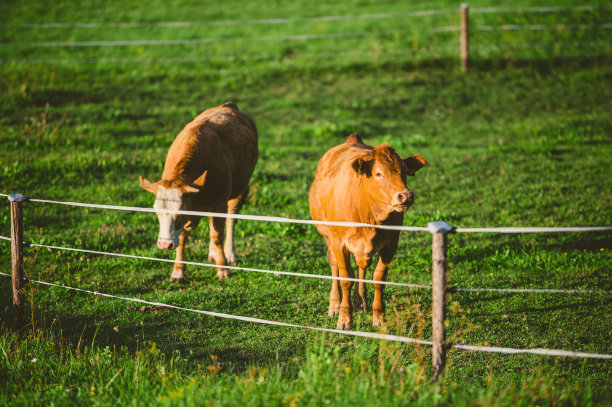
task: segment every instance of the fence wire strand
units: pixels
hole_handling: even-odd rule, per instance
[[[108,27],[123,28],[158,27],[188,27],[206,25],[214,26],[273,25],[302,23],[313,22],[332,22],[352,20],[387,19],[401,17],[419,17],[458,13],[456,9],[440,9],[438,10],[426,10],[407,12],[383,13],[376,13],[353,15],[320,16],[310,17],[286,18],[253,19],[243,20],[176,21],[172,22],[122,22],[100,23],[1,23],[0,27],[35,28],[104,28]]]
[[[343,330],[309,326],[235,315],[224,313],[187,308],[174,305],[157,302],[148,301],[136,298],[118,296],[101,292],[77,288],[58,284],[35,280],[27,280],[33,283],[76,291],[108,298],[140,303],[148,305],[196,313],[221,318],[261,324],[312,330],[323,332],[391,341],[407,343],[413,343],[432,346],[434,342],[424,340],[395,335],[383,334],[368,332]],[[474,345],[450,344],[450,348],[472,351],[509,354],[529,354],[550,356],[604,359],[612,359],[612,354],[605,354],[578,352],[563,350],[535,348],[537,349],[522,349]],[[11,275],[0,272],[1,276],[11,277]]]
[[[62,28],[77,28],[82,29],[105,28],[133,28],[162,27],[175,28],[199,26],[232,26],[255,25],[273,25],[315,22],[332,22],[354,20],[386,19],[402,17],[421,17],[454,14],[458,14],[460,9],[455,8],[451,9],[435,9],[399,12],[373,13],[350,15],[320,16],[287,18],[272,18],[237,20],[178,21],[165,21],[157,22],[153,21],[129,22],[72,22],[32,23],[0,23],[0,27],[9,27],[30,29],[35,28],[55,29]],[[561,6],[557,7],[476,7],[470,8],[470,13],[551,13],[567,11],[585,12],[609,10],[612,8],[600,6],[582,6],[566,7]]]
[[[369,280],[365,279],[337,277],[326,275],[280,271],[224,265],[226,266],[220,266],[215,264],[185,261],[181,261],[143,256],[83,249],[39,244],[27,242],[24,245],[35,247],[46,248],[50,250],[69,251],[115,257],[138,259],[142,260],[174,263],[213,268],[226,268],[232,270],[245,271],[276,275],[281,275],[308,278],[331,280],[340,280],[403,287],[431,290],[433,289],[431,285],[426,285]],[[448,287],[449,292],[488,292],[511,293],[530,293],[553,294],[597,294],[601,295],[612,294],[612,291],[583,289],[534,289],[512,288],[480,288]],[[11,241],[8,237],[0,236],[0,240],[4,240]]]
[[[277,217],[254,215],[234,214],[200,211],[166,210],[159,209],[138,207],[59,201],[30,198],[27,199],[31,202],[57,204],[69,206],[93,208],[151,213],[181,214],[190,216],[211,217],[230,218],[246,220],[265,221],[283,223],[336,226],[347,227],[366,227],[386,230],[409,231],[416,231],[431,232],[428,227],[405,226],[378,225],[356,222],[337,222],[313,220],[295,219],[281,217]],[[454,232],[461,233],[506,233],[510,234],[523,233],[557,233],[580,232],[595,232],[612,231],[612,226],[581,226],[577,227],[504,227],[482,228],[455,228]],[[0,193],[0,196],[8,197],[10,195]]]
[[[223,268],[231,270],[246,271],[270,274],[330,280],[348,281],[404,287],[426,289],[432,289],[432,286],[405,283],[401,283],[385,281],[379,281],[355,278],[335,277],[327,275],[322,275],[303,273],[280,271],[224,265],[218,265],[214,264],[166,259],[125,254],[74,248],[48,245],[31,243],[27,243],[28,246],[46,248],[52,250],[60,250],[108,256],[137,259],[143,260],[163,262],[213,268]]]
[[[240,37],[212,37],[206,38],[143,40],[99,40],[77,41],[23,41],[19,42],[5,41],[0,41],[0,47],[112,47],[147,46],[192,45],[239,41],[245,39]],[[275,36],[261,36],[249,39],[249,41],[267,42],[280,41],[307,41],[328,39],[357,38],[368,36],[396,35],[406,32],[397,31],[384,31],[374,32],[370,31],[318,34],[306,34]],[[517,31],[566,30],[607,29],[612,28],[612,22],[596,25],[586,24],[566,25],[562,24],[554,25],[476,25],[471,29],[482,31]],[[438,32],[457,32],[461,30],[461,26],[442,26],[423,29],[419,31]]]
[[[299,53],[289,55],[285,54],[226,55],[177,57],[135,57],[113,58],[42,58],[20,59],[0,59],[0,64],[112,64],[185,62],[200,62],[223,61],[231,62],[240,61],[263,61],[308,58],[332,58],[342,56],[372,56],[404,54],[409,55],[416,55],[421,53],[433,55],[445,52],[455,51],[457,47],[451,46],[434,47],[430,46],[422,46],[418,48],[387,49],[358,51],[309,52]],[[574,42],[572,43],[529,43],[507,44],[470,44],[470,49],[479,50],[524,49],[582,48],[608,48],[612,46],[612,42]]]
[[[265,221],[283,223],[336,226],[351,227],[368,227],[386,230],[407,231],[429,231],[426,227],[403,226],[381,225],[377,225],[355,222],[336,222],[312,220],[294,219],[278,217],[223,213],[200,211],[168,210],[126,206],[106,205],[92,204],[73,202],[65,202],[37,199],[32,199],[28,200],[33,202],[57,204],[80,207],[129,211],[151,213],[181,214],[191,216],[229,218],[247,220]]]

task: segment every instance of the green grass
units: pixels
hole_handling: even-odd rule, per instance
[[[612,71],[610,47],[572,47],[574,43],[610,43],[611,30],[473,31],[474,52],[470,74],[459,71],[456,33],[430,33],[425,29],[459,24],[456,14],[438,16],[264,25],[37,29],[2,26],[0,42],[218,38],[241,37],[234,40],[203,45],[55,48],[0,44],[0,193],[20,192],[32,198],[150,207],[154,197],[138,187],[138,176],[160,177],[168,147],[181,127],[202,110],[232,100],[255,120],[260,134],[260,156],[243,213],[308,219],[307,195],[319,157],[357,130],[369,144],[391,143],[403,157],[421,152],[430,164],[408,181],[417,198],[404,223],[419,226],[441,219],[457,227],[611,225]],[[430,385],[430,348],[231,321],[104,298],[33,284],[26,286],[28,326],[13,332],[10,279],[0,278],[0,403],[22,405],[63,404],[274,405],[610,405],[612,365],[607,361],[522,355],[502,355],[451,350],[441,385]],[[28,278],[185,307],[313,326],[335,328],[335,318],[326,317],[329,282],[237,271],[228,282],[218,283],[213,269],[189,267],[187,285],[170,284],[170,264],[28,248],[25,269]],[[611,295],[460,293],[449,295],[448,335],[455,343],[612,353]],[[459,234],[449,237],[449,284],[456,287],[543,288],[612,290],[611,233],[529,235]],[[302,1],[208,5],[178,1],[169,9],[162,2],[78,3],[7,2],[0,4],[1,23],[191,21],[305,17],[458,8],[458,3],[345,1],[317,5]],[[25,240],[36,243],[167,258],[174,254],[155,249],[157,221],[151,214],[78,208],[31,202],[24,207]],[[324,241],[311,226],[239,221],[236,244],[240,266],[328,275]],[[373,329],[370,314],[355,314],[355,329],[430,339],[431,294],[426,291],[390,287],[386,289],[387,325]],[[404,232],[388,280],[422,285],[431,283],[431,236]],[[472,25],[517,24],[609,24],[610,8],[596,12],[472,14]],[[368,31],[362,38],[260,42],[261,37]],[[202,224],[189,245],[188,261],[207,261],[207,228]],[[0,201],[0,236],[10,235],[8,201]],[[1,272],[10,273],[10,244],[0,241]],[[516,1],[482,2],[470,7],[517,7]],[[284,55],[267,59],[223,59],[228,55]],[[524,43],[556,44],[546,48],[513,48]],[[524,1],[521,6],[574,4]],[[319,56],[315,54],[346,51],[351,54]],[[185,56],[203,61],[178,61]]]

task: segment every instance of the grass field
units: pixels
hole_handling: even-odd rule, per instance
[[[390,143],[403,157],[420,152],[430,164],[408,181],[417,198],[403,224],[423,227],[431,220],[444,220],[457,227],[611,225],[612,203],[612,30],[601,26],[612,22],[612,10],[605,1],[591,1],[596,10],[484,13],[478,7],[574,6],[572,1],[481,1],[472,5],[472,65],[469,74],[461,72],[457,55],[458,33],[430,29],[458,25],[458,13],[411,16],[400,13],[459,8],[459,2],[383,2],[346,0],[318,5],[303,1],[201,3],[188,1],[152,2],[1,2],[0,6],[0,193],[21,193],[32,198],[131,206],[152,207],[153,196],[138,187],[138,175],[158,180],[167,150],[179,130],[201,110],[232,100],[256,121],[260,136],[260,158],[251,183],[252,194],[242,213],[309,219],[308,192],[319,157],[356,130],[368,144]],[[450,351],[445,375],[437,386],[430,383],[430,348],[226,320],[32,284],[27,286],[27,327],[12,331],[11,279],[0,277],[0,405],[162,404],[172,405],[608,405],[612,402],[612,362],[605,360]],[[328,281],[237,271],[228,282],[218,283],[213,268],[188,267],[188,283],[171,284],[171,264],[31,248],[26,249],[25,273],[32,279],[190,308],[334,329],[337,319],[327,317]],[[456,343],[612,354],[612,303],[610,294],[457,293],[449,295],[448,336]],[[449,237],[449,284],[458,287],[588,289],[612,291],[612,233],[575,233],[534,235],[458,234]],[[172,259],[174,254],[156,249],[157,219],[151,214],[79,208],[33,202],[25,204],[25,240],[35,243]],[[313,226],[239,221],[236,244],[239,266],[327,275],[326,246]],[[370,314],[355,314],[355,330],[389,333],[430,340],[431,292],[388,286],[386,326],[373,328]],[[425,285],[431,284],[431,235],[403,232],[388,280]],[[208,230],[202,224],[189,245],[188,260],[206,263]],[[0,237],[10,234],[9,203],[0,199]],[[10,273],[10,244],[0,240],[1,272]],[[504,25],[555,26],[528,30],[488,30],[481,27]],[[270,24],[253,20],[289,18],[289,22]],[[363,16],[330,21],[319,16]],[[133,41],[123,45],[86,41]],[[363,17],[380,13],[397,13],[392,17]],[[176,26],[160,22],[203,22]]]

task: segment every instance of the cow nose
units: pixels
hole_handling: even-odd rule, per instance
[[[408,190],[401,192],[397,194],[397,200],[399,204],[404,205],[412,205],[414,201],[414,195],[412,191]]]
[[[157,244],[160,249],[164,250],[169,249],[173,249],[174,247],[174,243],[171,241],[164,241],[158,240]]]

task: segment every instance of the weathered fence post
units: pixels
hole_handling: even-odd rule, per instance
[[[432,339],[433,343],[432,354],[433,378],[434,382],[438,381],[443,371],[446,360],[446,352],[444,320],[445,320],[447,276],[447,234],[454,229],[444,221],[437,221],[428,223],[428,228],[433,235],[432,244],[432,275],[433,279],[432,288]]]
[[[14,315],[14,325],[21,326],[23,321],[23,300],[22,296],[23,278],[23,220],[22,203],[27,200],[23,195],[19,194],[7,196],[10,202],[11,218],[11,246],[12,268],[13,301]]]
[[[464,72],[468,72],[469,60],[469,7],[467,3],[462,3],[460,9],[461,16],[460,31],[460,39],[461,57],[462,69]]]

